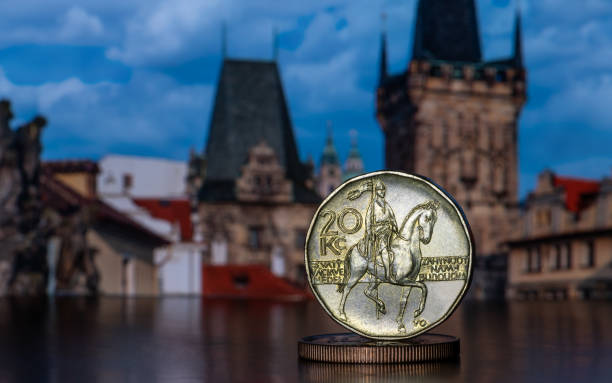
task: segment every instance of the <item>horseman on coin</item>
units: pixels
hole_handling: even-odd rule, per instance
[[[427,296],[427,286],[417,279],[422,260],[421,244],[428,244],[431,240],[439,206],[439,202],[431,200],[414,207],[403,220],[402,225],[398,228],[392,208],[385,199],[386,185],[379,179],[373,179],[362,183],[359,188],[348,192],[348,200],[355,200],[367,192],[371,192],[371,200],[366,211],[366,235],[357,243],[348,249],[345,259],[345,271],[343,283],[338,284],[337,291],[342,294],[339,305],[340,320],[346,321],[345,302],[353,288],[366,273],[372,277],[364,291],[364,295],[375,303],[377,320],[386,313],[385,303],[378,296],[379,284],[384,283],[401,286],[402,290],[396,321],[400,332],[405,332],[404,314],[412,288],[417,288],[421,293],[418,306],[414,313],[415,319],[423,312]]]
[[[386,186],[380,179],[374,182],[366,183],[366,188],[374,188],[370,202],[366,211],[365,220],[366,238],[365,242],[369,244],[368,248],[372,261],[379,265],[381,262],[385,272],[385,279],[389,279],[395,282],[395,272],[391,267],[395,255],[391,247],[391,241],[394,235],[398,233],[398,228],[393,210],[389,204],[385,199],[386,191]],[[352,197],[356,196],[355,192]]]

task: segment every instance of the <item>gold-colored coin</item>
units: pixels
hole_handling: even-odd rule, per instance
[[[372,340],[353,333],[345,334],[328,334],[305,337],[298,344],[298,353],[301,358],[321,362],[344,363],[400,363],[438,361],[458,359],[460,346],[459,339],[453,336],[437,334],[425,334],[409,340],[385,341]]]
[[[353,178],[336,189],[320,206],[311,223],[306,241],[305,262],[309,283],[316,297],[330,316],[346,328],[366,337],[383,340],[394,340],[414,337],[438,325],[451,315],[466,292],[471,279],[474,251],[469,225],[461,209],[451,196],[431,181],[423,177],[398,172],[380,171]]]

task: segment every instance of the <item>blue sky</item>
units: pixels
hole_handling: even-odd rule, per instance
[[[348,154],[350,130],[357,129],[367,171],[383,168],[383,137],[374,118],[374,92],[377,75],[381,23],[379,14],[386,12],[391,72],[403,71],[410,57],[416,0],[357,0],[261,1],[207,0],[68,1],[24,0],[7,4],[0,0],[3,16],[0,32],[0,96],[11,99],[16,116],[15,125],[41,113],[50,121],[44,135],[44,158],[97,158],[109,152],[186,159],[190,147],[202,148],[206,138],[212,101],[221,60],[221,24],[224,19],[228,27],[227,45],[230,58],[271,58],[274,28],[278,31],[279,62],[302,158],[310,154],[317,160],[324,144],[326,119],[333,122],[335,139],[341,159]],[[520,120],[520,158],[521,194],[533,187],[537,173],[546,167],[568,175],[598,178],[610,174],[612,163],[612,104],[612,0],[522,0],[524,48],[528,72],[528,100]],[[515,0],[477,0],[484,56],[491,59],[510,55]]]

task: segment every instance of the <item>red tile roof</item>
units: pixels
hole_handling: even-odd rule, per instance
[[[585,198],[599,192],[600,182],[593,180],[575,178],[554,176],[554,186],[564,188],[565,192],[565,203],[567,209],[576,213],[586,206],[584,206]]]
[[[154,217],[160,219],[179,224],[181,235],[181,239],[184,241],[191,241],[193,233],[193,229],[191,219],[191,209],[189,201],[186,199],[173,199],[169,200],[159,199],[149,199],[139,198],[133,200],[136,204],[145,209]]]
[[[99,168],[96,162],[91,160],[83,159],[85,160],[62,160],[46,161],[42,163],[42,168],[43,172],[47,172],[52,174],[60,172],[61,173],[84,172],[95,174],[99,174]]]
[[[219,266],[205,265],[202,269],[202,290],[204,297],[215,298],[239,298],[258,299],[281,300],[303,300],[311,298],[306,290],[294,286],[287,281],[274,275],[266,267],[259,265],[235,265]]]

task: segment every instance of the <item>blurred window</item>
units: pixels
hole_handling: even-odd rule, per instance
[[[535,273],[536,272],[540,272],[541,270],[541,255],[539,247],[535,247],[537,248],[531,248],[529,251],[529,272]]]
[[[583,267],[587,268],[594,267],[595,265],[595,248],[594,244],[592,240],[586,242],[586,253],[584,254],[583,263]]]
[[[246,288],[251,280],[247,274],[238,274],[240,275],[235,275],[233,278],[233,282],[235,286],[236,287],[240,289]]]
[[[554,245],[554,251],[551,255],[550,253],[549,256],[551,260],[550,265],[550,269],[553,270],[559,270],[561,267],[561,249],[559,244]]]
[[[560,262],[559,267],[559,268],[564,270],[571,269],[571,264],[570,243],[563,245],[557,245],[558,249]]]
[[[255,249],[260,249],[262,246],[261,236],[262,232],[262,228],[258,226],[252,226],[247,230],[249,230],[248,235],[248,244],[250,248]]]
[[[127,173],[123,174],[123,190],[126,191],[128,190],[132,187],[133,183],[133,176],[131,175],[132,174]]]
[[[551,213],[550,209],[538,209],[536,215],[536,225],[542,227],[546,227],[550,226],[551,220]]]

